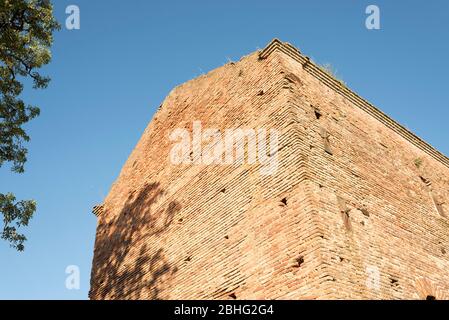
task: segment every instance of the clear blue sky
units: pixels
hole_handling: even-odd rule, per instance
[[[64,25],[66,5],[77,4],[81,11],[81,29],[72,31],[63,29],[56,34],[51,64],[43,70],[53,78],[50,87],[42,91],[25,90],[24,99],[41,107],[42,115],[26,126],[31,137],[26,173],[21,175],[10,173],[8,164],[0,169],[0,192],[13,191],[19,199],[36,199],[39,207],[28,228],[24,230],[28,238],[25,252],[19,253],[10,248],[6,242],[0,242],[0,298],[67,299],[87,299],[96,223],[95,217],[91,212],[92,206],[102,201],[153,114],[171,88],[201,74],[263,47],[274,37],[292,43],[319,63],[331,63],[337,70],[340,77],[354,90],[447,155],[449,151],[449,80],[449,1],[348,1],[246,1],[240,0],[212,1],[154,1],[56,0],[55,13],[59,21]],[[381,12],[381,30],[366,30],[365,25],[365,7],[370,4],[379,5]],[[79,265],[81,273],[81,290],[66,290],[66,265]]]

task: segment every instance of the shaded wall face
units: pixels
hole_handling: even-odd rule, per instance
[[[111,189],[99,218],[92,273],[90,298],[95,299],[197,299],[206,298],[249,299],[300,298],[320,296],[322,283],[329,280],[319,271],[322,267],[320,251],[321,235],[315,224],[316,216],[310,203],[303,154],[308,146],[300,136],[303,132],[295,118],[298,111],[286,104],[291,82],[282,66],[282,56],[275,54],[264,60],[259,60],[256,53],[236,63],[229,64],[173,89],[146,130]],[[276,130],[280,135],[275,149],[269,152],[276,154],[278,170],[269,175],[261,175],[261,162],[237,164],[173,164],[170,159],[171,142],[169,136],[175,129],[185,129],[193,135],[193,121],[200,121],[203,129],[213,128],[221,132],[234,128]],[[196,158],[193,152],[189,157]]]
[[[445,166],[354,105],[310,74],[296,60],[286,57],[285,63],[288,70],[298,76],[301,83],[291,94],[291,103],[305,111],[304,121],[310,146],[306,161],[312,183],[312,201],[320,216],[319,227],[324,229],[323,256],[327,266],[325,271],[335,280],[325,285],[328,298],[358,298],[407,299],[433,297],[448,298],[449,280],[449,168]]]

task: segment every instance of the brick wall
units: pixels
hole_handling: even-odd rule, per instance
[[[449,298],[449,221],[444,215],[449,216],[449,169],[444,156],[376,110],[319,70],[312,68],[314,64],[288,45],[275,41],[265,49],[219,68],[175,88],[164,101],[124,166],[98,214],[98,223],[92,272],[90,298],[95,299],[275,299],[345,298]],[[168,157],[173,144],[168,137],[177,127],[192,131],[193,121],[201,121],[202,127],[215,128],[222,132],[230,128],[274,128],[279,132],[278,169],[273,175],[261,175],[259,163],[238,165],[173,164]]]

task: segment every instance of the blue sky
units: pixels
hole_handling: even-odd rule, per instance
[[[172,87],[263,47],[274,37],[291,43],[318,62],[332,64],[340,77],[354,90],[448,156],[449,130],[447,124],[449,116],[449,40],[449,4],[448,0],[418,1],[299,1],[217,1],[71,0],[56,0],[55,15],[64,26],[66,5],[77,4],[81,12],[81,29],[69,31],[64,28],[55,35],[52,63],[42,70],[53,78],[47,90],[32,91],[28,86],[23,95],[24,100],[41,106],[41,115],[26,127],[32,139],[29,145],[29,158],[24,175],[12,174],[7,164],[0,169],[0,193],[14,192],[19,199],[35,199],[38,204],[37,212],[25,232],[28,238],[25,252],[19,253],[0,241],[0,299],[87,299],[96,223],[91,207],[102,201],[153,114]],[[370,4],[378,5],[381,13],[381,30],[366,30],[365,25],[365,8]],[[68,291],[65,286],[65,267],[78,264],[81,274],[81,289]]]

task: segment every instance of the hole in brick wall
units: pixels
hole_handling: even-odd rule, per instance
[[[430,180],[422,176],[419,176],[422,182],[426,184],[427,186],[431,186],[431,184]]]
[[[296,259],[296,263],[295,267],[299,268],[300,267],[301,267],[304,262],[304,258],[302,255],[297,258]]]
[[[291,73],[287,74],[284,78],[290,83],[296,83],[302,85],[302,81],[301,80],[298,76],[293,73]]]
[[[308,57],[306,57],[306,59],[303,64],[303,68],[306,68],[310,63],[310,58]]]
[[[446,254],[446,250],[443,248],[441,248],[441,252],[442,254]]]
[[[240,76],[238,77],[243,76],[243,70],[240,70],[238,76]]]
[[[319,111],[320,110],[315,109],[314,112],[316,119],[320,119],[322,115]]]
[[[339,209],[343,222],[344,226],[347,231],[351,231],[352,230],[349,213],[351,209],[347,207],[346,200],[342,198],[339,196],[337,196],[337,200]]]
[[[343,262],[344,260],[344,258],[343,257],[339,257],[340,262]]]
[[[186,262],[187,262],[191,261],[191,256],[189,256],[183,260],[185,261]]]
[[[367,209],[365,208],[363,208],[359,210],[363,213],[362,214],[368,217],[370,216],[370,215]]]
[[[427,187],[430,193],[430,195],[437,211],[439,215],[446,218],[447,217],[443,207],[444,203],[437,195],[432,188],[432,184],[430,180],[422,176],[419,176],[421,180]]]
[[[362,221],[359,223],[363,226],[365,226],[365,222],[363,221]]]
[[[333,153],[330,142],[330,135],[326,129],[322,127],[320,129],[320,135],[322,138],[323,139],[325,152],[331,155],[333,155]]]
[[[262,96],[264,94],[264,90],[259,90],[257,94],[258,96]]]
[[[226,191],[226,189],[224,188],[220,190],[221,193],[225,193]]]
[[[352,172],[351,175],[357,178],[360,178],[360,175],[358,173],[354,172]]]
[[[227,235],[224,236],[225,239],[229,239],[229,236]]]
[[[183,218],[179,218],[178,220],[179,222],[183,222]]]
[[[350,209],[345,209],[342,213],[344,225],[346,229],[346,230],[351,231],[352,229],[350,220],[350,216],[349,215]]]
[[[280,202],[285,206],[287,205],[287,198],[284,197],[283,200],[282,198]]]
[[[237,300],[237,297],[235,293],[231,293],[230,295],[229,293],[229,297],[235,300],[236,298]]]
[[[427,295],[426,298],[426,300],[436,300],[436,297],[433,295]]]
[[[390,282],[392,286],[396,286],[399,285],[398,280],[399,279],[394,278],[390,278]]]

